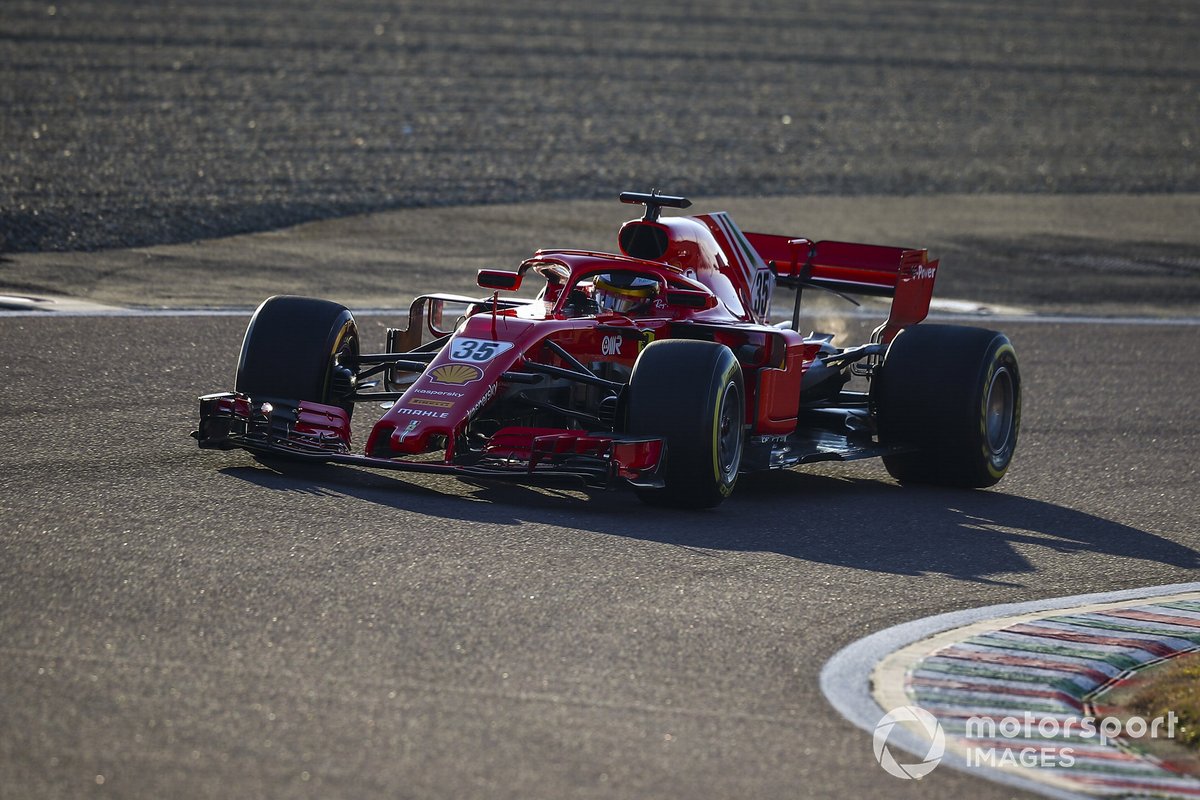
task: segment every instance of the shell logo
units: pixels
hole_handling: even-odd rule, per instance
[[[483,371],[476,366],[464,364],[446,364],[432,370],[429,374],[432,381],[436,383],[455,385],[461,385],[479,380],[483,377]]]

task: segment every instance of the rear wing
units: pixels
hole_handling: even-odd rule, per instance
[[[928,261],[928,250],[831,241],[814,242],[803,238],[746,232],[744,236],[775,273],[778,285],[795,287],[797,293],[795,317],[798,317],[800,299],[803,286],[814,286],[838,292],[893,298],[887,322],[875,331],[873,339],[887,343],[902,329],[920,322],[927,318],[939,261]]]

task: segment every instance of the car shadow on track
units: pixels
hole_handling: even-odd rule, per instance
[[[1183,569],[1200,568],[1200,552],[1163,536],[1060,505],[994,490],[968,490],[904,485],[870,477],[785,472],[765,474],[740,486],[730,505],[758,518],[756,530],[738,546],[779,552],[810,561],[899,574],[940,573],[964,579],[987,581],[986,576],[1030,572],[1037,569],[1026,555],[1036,547],[1067,555],[1092,554],[1149,561]]]
[[[1016,586],[1010,577],[1039,569],[1026,554],[1039,547],[1061,554],[1090,554],[1149,561],[1183,569],[1200,569],[1200,553],[1168,538],[1060,505],[991,490],[981,491],[906,486],[845,470],[832,470],[833,474],[783,471],[742,478],[735,495],[715,511],[693,512],[646,507],[630,493],[541,489],[493,481],[465,481],[441,477],[382,474],[332,465],[287,464],[225,468],[223,473],[272,490],[351,497],[373,504],[441,518],[493,525],[517,525],[532,522],[700,550],[774,553],[806,561],[900,575],[941,574],[964,580]]]

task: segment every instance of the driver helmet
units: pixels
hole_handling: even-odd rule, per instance
[[[658,293],[659,287],[658,281],[652,278],[626,273],[598,274],[593,280],[595,301],[601,310],[622,314],[629,314],[648,309]]]

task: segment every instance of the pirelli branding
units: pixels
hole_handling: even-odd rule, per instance
[[[413,406],[439,408],[451,408],[455,405],[453,401],[443,400],[432,398],[419,396],[408,400],[406,406]]]

